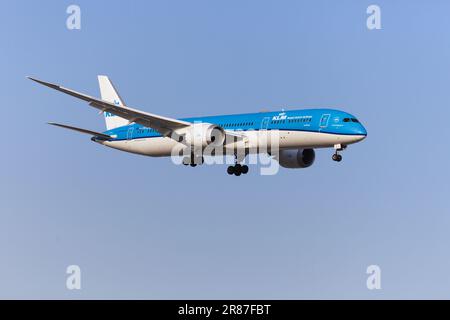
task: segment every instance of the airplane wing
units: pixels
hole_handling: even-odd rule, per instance
[[[80,93],[76,91],[62,87],[62,86],[50,83],[30,77],[26,77],[29,79],[46,86],[83,100],[89,103],[89,105],[102,111],[103,112],[109,112],[127,120],[131,123],[134,122],[142,125],[146,127],[150,127],[155,129],[167,137],[174,130],[185,127],[190,126],[190,122],[183,121],[165,117],[149,113],[128,107],[115,105],[115,104]]]
[[[173,131],[181,128],[191,126],[192,123],[176,119],[161,116],[149,113],[125,106],[119,105],[90,96],[61,86],[30,77],[26,77],[29,79],[51,88],[88,102],[90,106],[98,109],[102,112],[109,112],[122,118],[126,119],[131,123],[135,122],[144,126],[152,128],[158,131],[164,136],[170,136]],[[227,141],[241,140],[245,139],[245,135],[234,131],[224,130],[226,135],[232,139],[227,139]]]
[[[83,133],[88,134],[100,139],[107,140],[113,138],[109,135],[93,131],[75,127],[61,124],[56,123],[52,122],[49,122],[48,124],[72,130]]]

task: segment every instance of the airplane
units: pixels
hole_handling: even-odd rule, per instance
[[[91,140],[102,145],[131,153],[155,157],[163,157],[172,156],[174,148],[192,146],[201,153],[192,151],[183,158],[183,164],[194,167],[205,162],[201,152],[213,145],[215,150],[224,150],[234,155],[234,164],[227,167],[227,174],[237,176],[248,173],[249,167],[241,164],[248,154],[266,152],[284,168],[307,168],[315,162],[315,148],[334,148],[332,160],[339,162],[343,159],[340,152],[350,145],[364,140],[368,132],[356,117],[344,111],[326,108],[293,110],[185,118],[175,119],[146,112],[127,106],[107,76],[99,75],[100,99],[54,84],[30,77],[26,77],[38,83],[85,101],[92,107],[98,109],[105,117],[106,131],[98,132],[52,122],[48,124],[91,135]],[[222,155],[213,151],[212,155]],[[260,139],[264,134],[267,139]],[[262,143],[266,144],[264,149]]]

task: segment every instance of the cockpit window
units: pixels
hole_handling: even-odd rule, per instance
[[[360,123],[359,122],[356,118],[351,118],[351,121],[356,123]]]
[[[345,118],[344,117],[343,122],[349,122],[350,120],[350,118]]]

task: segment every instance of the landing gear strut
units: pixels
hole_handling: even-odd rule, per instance
[[[204,157],[202,156],[196,156],[192,155],[190,156],[184,157],[182,161],[183,165],[189,165],[192,167],[196,167],[198,163],[198,165],[200,165],[204,163]]]
[[[246,165],[242,165],[238,163],[237,164],[237,160],[235,157],[235,165],[233,166],[229,166],[227,169],[227,173],[230,175],[240,176],[242,174],[247,174],[249,170],[248,166]]]
[[[338,144],[334,146],[335,152],[332,156],[332,160],[338,162],[340,162],[342,159],[342,157],[339,153],[338,155],[338,151],[341,151],[345,149],[345,146],[343,146],[339,144]]]

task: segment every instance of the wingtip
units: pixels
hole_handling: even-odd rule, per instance
[[[56,89],[59,87],[61,87],[57,84],[56,84],[48,82],[35,78],[27,76],[27,78],[35,82],[46,86],[51,88]]]
[[[26,76],[27,79],[37,82],[40,82],[40,80],[38,80],[38,79],[31,76]]]

